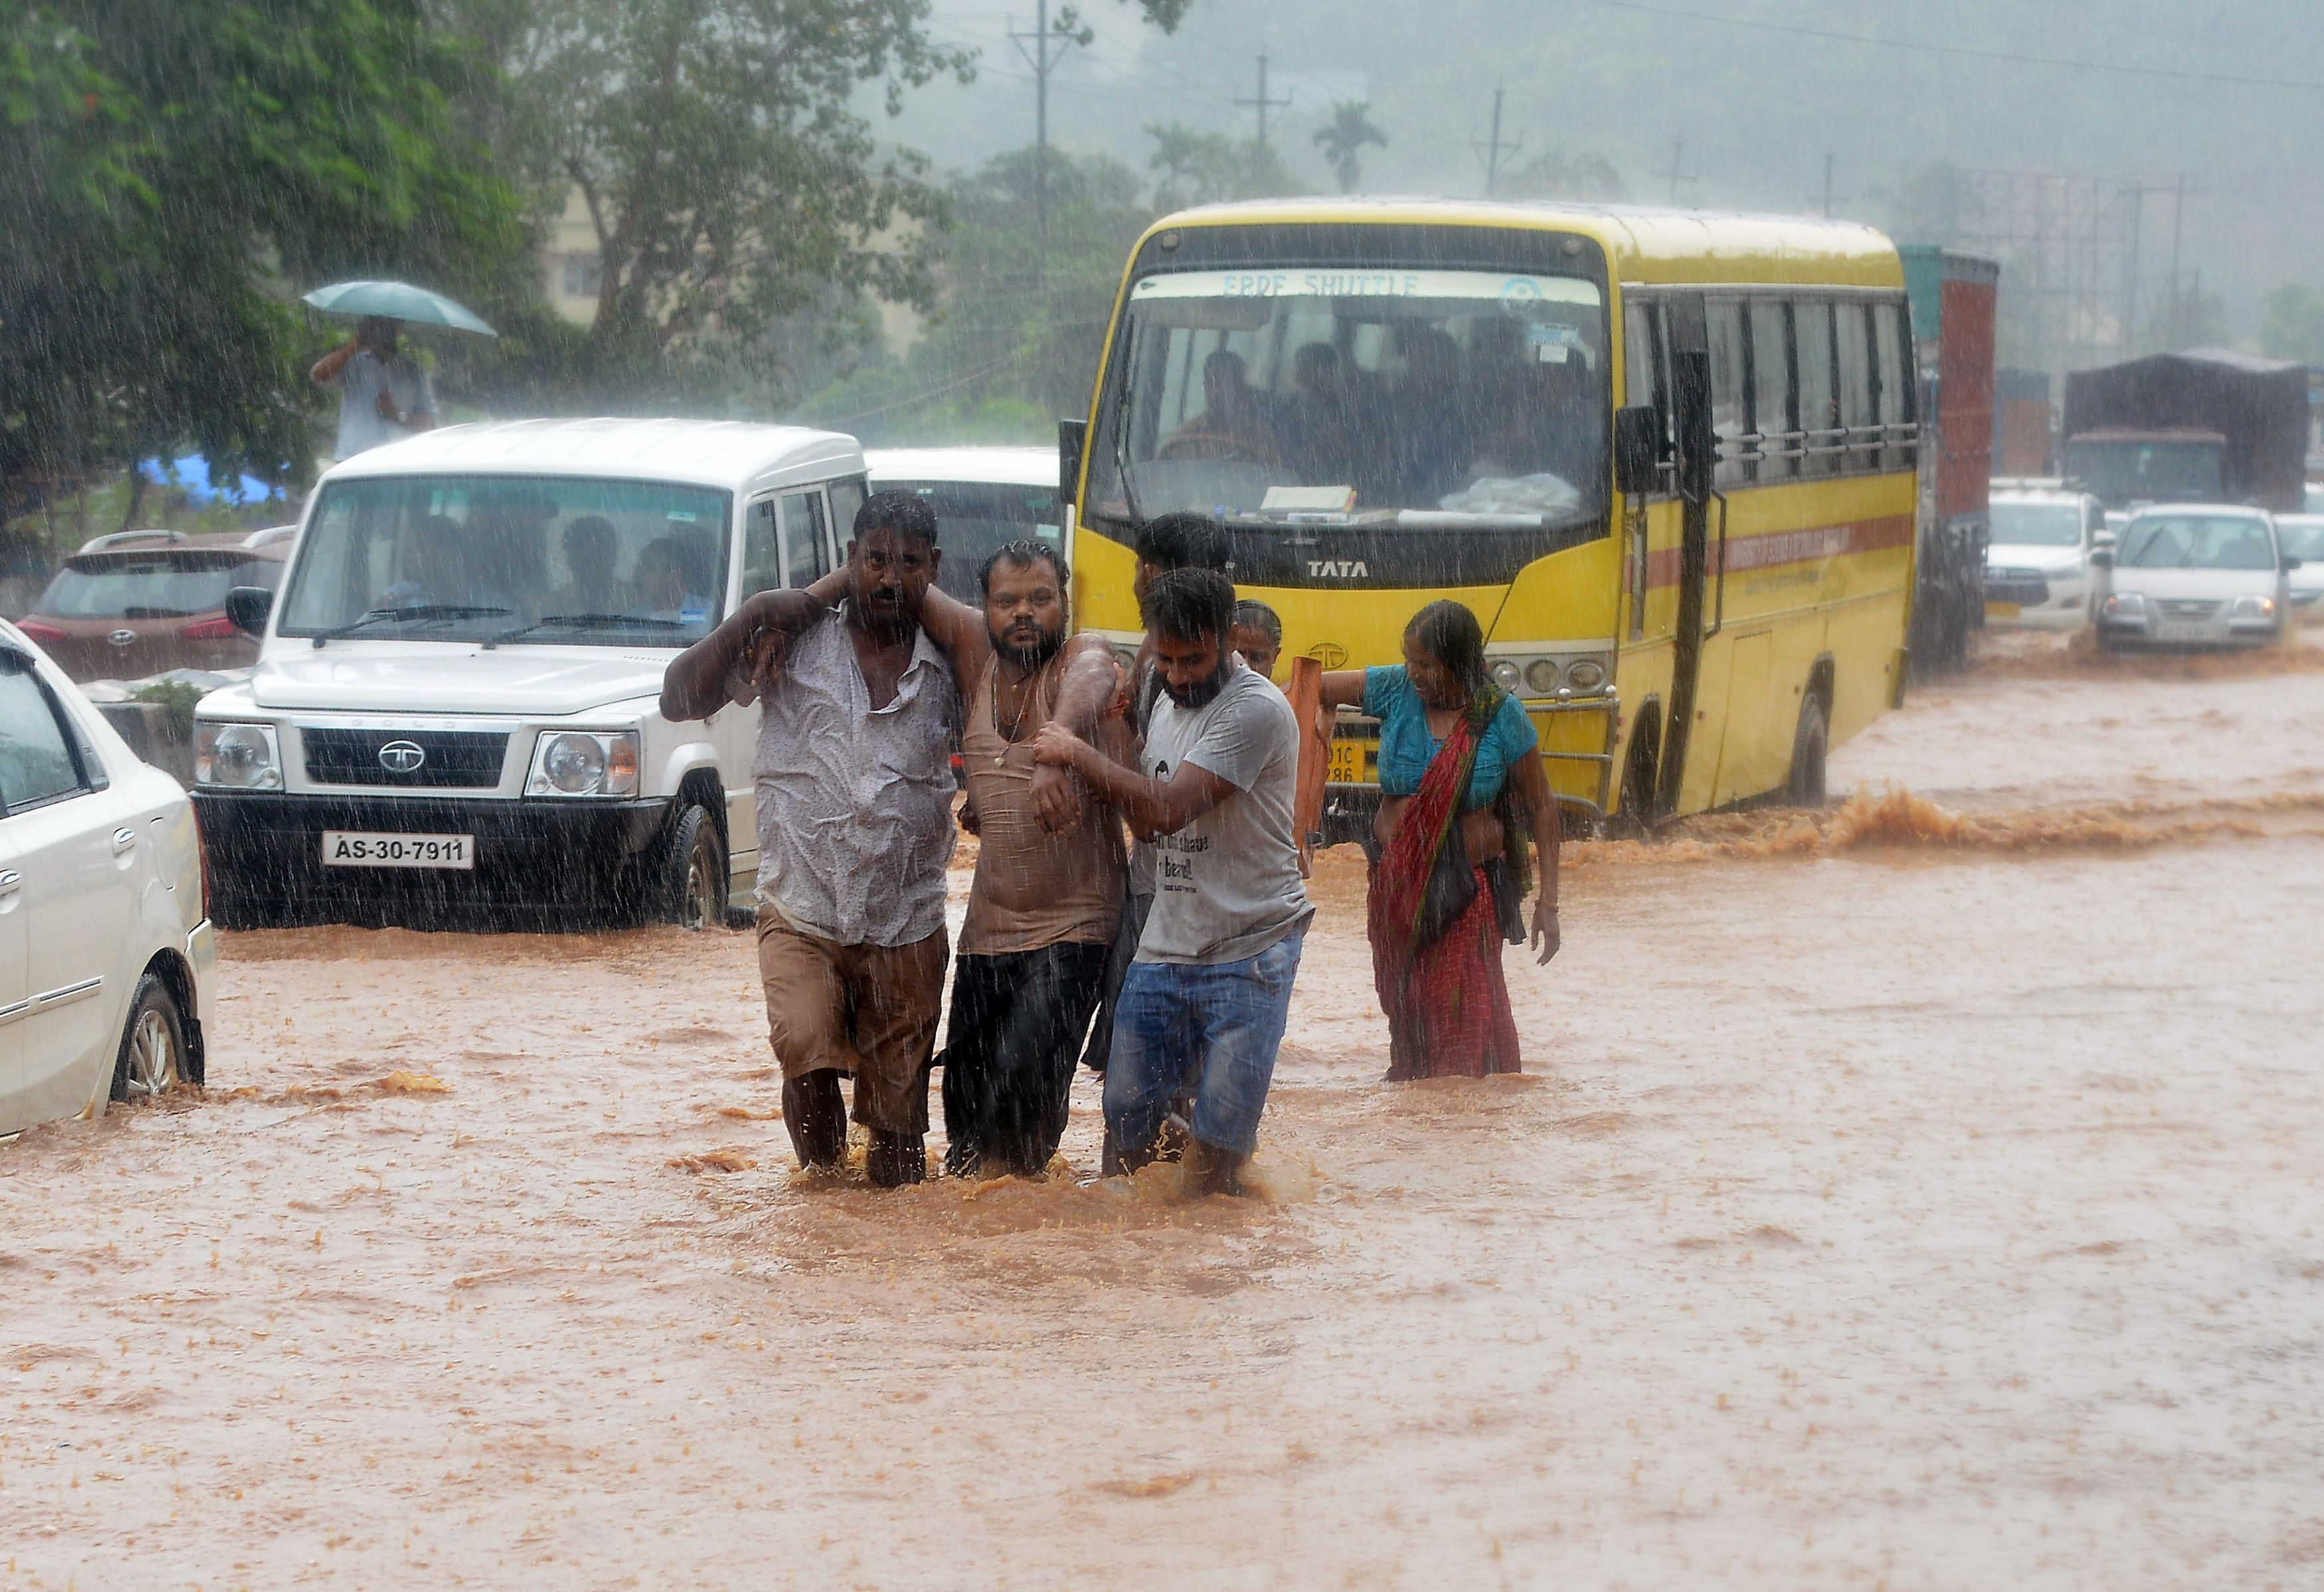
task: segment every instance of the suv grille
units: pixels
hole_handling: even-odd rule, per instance
[[[318,784],[419,788],[492,788],[500,782],[509,736],[504,733],[455,731],[385,731],[309,727],[300,730],[308,779]],[[425,759],[417,769],[398,773],[383,765],[379,755],[383,747],[399,741],[420,746]]]
[[[2050,592],[2046,578],[2037,570],[1988,570],[1986,575],[1983,587],[1985,600],[1991,602],[2013,602],[2026,606],[2037,606],[2049,601]]]

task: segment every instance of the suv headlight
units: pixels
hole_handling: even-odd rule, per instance
[[[565,797],[624,797],[635,795],[639,788],[641,737],[636,730],[618,731],[541,731],[524,790],[528,796]]]
[[[2274,617],[2276,610],[2275,599],[2269,596],[2247,595],[2236,598],[2230,617],[2236,620],[2269,621]]]
[[[247,790],[280,790],[283,782],[276,727],[262,723],[197,722],[194,733],[194,774],[196,785]]]
[[[2109,617],[2143,618],[2147,611],[2144,594],[2135,592],[2109,595],[2103,606],[2103,612]]]

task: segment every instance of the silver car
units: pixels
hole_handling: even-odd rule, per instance
[[[2324,513],[2276,515],[2280,549],[2289,558],[2299,560],[2298,567],[2290,571],[2288,585],[2293,621],[2309,622],[2324,616],[2324,609],[2317,606],[2324,596]]]
[[[2133,645],[2218,647],[2267,644],[2282,638],[2290,606],[2287,575],[2300,561],[2283,554],[2273,517],[2263,510],[2232,505],[2167,504],[2141,509],[2124,524],[2116,547],[2093,554],[2093,563],[2105,571],[2097,616],[2097,637],[2102,649]]]

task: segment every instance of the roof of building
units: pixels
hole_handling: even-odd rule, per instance
[[[746,488],[776,477],[809,478],[861,467],[861,448],[853,436],[803,428],[733,421],[599,418],[575,420],[532,420],[447,427],[427,431],[355,456],[334,467],[327,479],[411,474],[579,475]]]

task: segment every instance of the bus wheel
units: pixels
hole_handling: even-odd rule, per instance
[[[1820,809],[1827,804],[1826,770],[1829,738],[1828,712],[1821,697],[1812,692],[1803,700],[1785,793],[1786,801],[1793,806]]]

